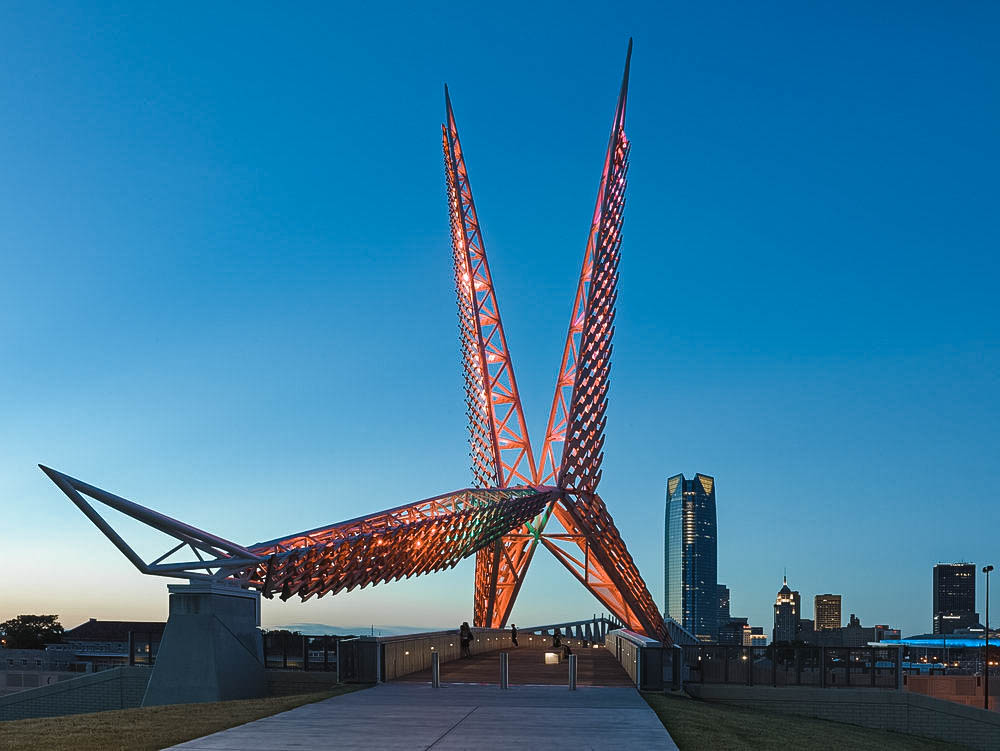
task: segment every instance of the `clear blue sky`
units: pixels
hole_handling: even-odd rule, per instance
[[[440,139],[444,81],[450,85],[520,385],[537,442],[548,409],[629,34],[635,37],[628,131],[633,144],[603,494],[657,601],[662,602],[662,524],[666,476],[700,471],[718,478],[720,579],[732,588],[733,612],[769,629],[783,568],[808,604],[816,592],[843,592],[845,613],[919,632],[931,628],[931,566],[938,561],[1000,562],[997,534],[1000,333],[998,329],[999,7],[991,3],[716,4],[546,5],[306,5],[284,10],[253,4],[191,6],[30,2],[0,7],[0,533],[6,572],[0,583],[0,617],[42,610],[65,619],[165,617],[165,581],[140,576],[35,467],[39,461],[238,541],[251,542],[463,487],[469,478]],[[451,572],[307,603],[266,603],[264,622],[452,624],[471,615],[472,562]],[[513,615],[518,623],[587,616],[599,606],[561,569],[539,556]]]

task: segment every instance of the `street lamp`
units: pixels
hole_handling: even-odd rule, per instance
[[[984,673],[984,708],[989,711],[989,573],[994,570],[994,565],[986,565],[982,570],[985,575],[986,588],[985,613],[985,652],[986,650]]]

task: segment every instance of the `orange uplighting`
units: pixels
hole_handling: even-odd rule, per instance
[[[480,486],[532,485],[537,488],[556,486],[560,494],[534,519],[477,552],[474,594],[474,624],[481,627],[502,628],[509,618],[531,559],[540,545],[550,551],[597,599],[629,628],[670,644],[662,617],[597,490],[603,457],[604,415],[607,403],[629,145],[624,130],[631,42],[622,81],[549,418],[539,459],[535,462],[500,314],[452,105],[446,88],[446,121],[442,127],[465,382],[473,476]]]

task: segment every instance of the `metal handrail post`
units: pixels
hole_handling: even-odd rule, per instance
[[[577,656],[574,654],[570,654],[568,658],[568,688],[572,691],[577,689]]]
[[[500,652],[500,689],[509,689],[509,653],[505,652]]]
[[[440,656],[438,652],[434,651],[431,656],[431,684],[433,688],[440,688]]]

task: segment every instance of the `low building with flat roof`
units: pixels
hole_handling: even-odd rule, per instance
[[[53,645],[54,648],[71,652],[77,662],[92,663],[92,669],[98,670],[127,664],[152,664],[155,660],[166,622],[126,621],[101,621],[92,617],[87,622],[64,632],[62,645]]]

